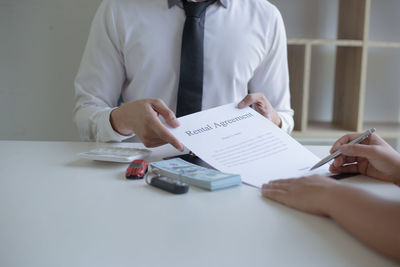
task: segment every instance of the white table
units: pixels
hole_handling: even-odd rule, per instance
[[[184,195],[173,195],[149,186],[142,181],[128,181],[123,177],[127,165],[77,159],[76,153],[86,151],[95,147],[94,143],[0,141],[0,266],[10,267],[19,266],[185,266],[395,266],[395,263],[379,255],[356,240],[331,220],[299,212],[262,198],[258,189],[246,185],[226,190],[211,192],[191,187],[189,193]],[[400,190],[395,186],[360,177],[345,181],[394,199],[400,199]],[[154,150],[153,160],[174,152],[168,145]],[[327,153],[328,147],[308,147],[321,156]]]

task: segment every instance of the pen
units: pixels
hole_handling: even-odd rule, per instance
[[[310,170],[314,170],[314,169],[318,168],[327,163],[333,159],[341,155],[341,151],[339,150],[335,151],[335,152],[324,158],[312,167]],[[357,144],[361,142],[367,138],[373,133],[377,130],[375,128],[371,128],[355,139],[348,143],[351,144]]]

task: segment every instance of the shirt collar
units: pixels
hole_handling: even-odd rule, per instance
[[[181,3],[181,0],[168,0],[168,7],[170,8],[176,5]],[[217,0],[217,2],[219,2],[223,7],[227,8],[229,3],[232,0]]]

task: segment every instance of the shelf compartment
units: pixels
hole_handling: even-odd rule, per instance
[[[378,94],[386,85],[378,76],[380,82],[377,86],[372,79],[367,80],[367,76],[371,77],[371,73],[367,73],[369,58],[371,67],[381,64],[369,54],[377,48],[400,48],[400,42],[389,42],[369,39],[371,7],[372,0],[338,0],[338,16],[337,39],[309,38],[288,38],[288,56],[291,81],[292,106],[295,111],[295,129],[292,135],[297,138],[312,139],[336,139],[350,132],[361,132],[373,127],[377,128],[378,134],[387,139],[400,138],[400,111],[387,108],[394,104]],[[325,88],[325,84],[319,83],[319,73],[315,74],[315,65],[320,65],[319,57],[315,50],[326,49],[322,46],[335,46],[335,58],[329,58],[330,62],[335,59],[333,92],[331,87]],[[371,114],[371,107],[386,106],[375,99],[377,94],[380,101],[387,103],[384,115]],[[332,94],[332,102],[321,102],[318,94],[322,88]],[[321,112],[321,106],[325,110],[330,109],[332,113]],[[395,65],[389,69],[394,71],[399,68]],[[328,82],[331,86],[332,76],[329,76],[330,80]],[[377,88],[372,94],[370,88]],[[364,117],[369,120],[374,122],[365,122]],[[322,72],[325,76],[326,72],[322,67]],[[397,99],[397,92],[392,99]],[[314,105],[317,100],[318,105]]]
[[[392,132],[397,130],[397,137],[400,135],[400,130],[397,126],[400,122],[400,108],[399,104],[400,94],[400,82],[399,78],[400,60],[400,50],[395,48],[375,48],[377,47],[368,49],[368,56],[369,60],[367,76],[367,85],[365,95],[365,108],[363,116],[364,117],[363,124],[366,125],[379,128],[373,124],[381,125],[386,135],[396,135],[396,134]],[[380,71],[384,69],[384,72]]]
[[[291,101],[291,105],[295,112],[294,116],[295,126],[295,130],[302,131],[306,130],[307,126],[308,116],[309,86],[310,80],[311,54],[311,45],[288,45],[288,60],[290,79]]]
[[[395,42],[399,43],[400,41],[399,13],[400,7],[400,1],[396,0],[388,1],[381,1],[372,1],[371,4],[370,27],[370,31],[369,36],[370,40],[377,40],[387,42]]]
[[[339,3],[338,28],[338,32],[337,39],[362,40],[368,40],[371,0],[340,0]]]
[[[365,74],[363,71],[363,48],[351,47],[337,47],[335,79],[333,121],[335,125],[339,125],[343,128],[350,131],[358,131],[361,127],[359,123],[362,119],[363,112],[361,103],[363,99],[362,91],[364,91],[361,86],[365,86],[364,78]]]

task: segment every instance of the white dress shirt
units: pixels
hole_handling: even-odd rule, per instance
[[[75,91],[76,105],[74,111],[74,119],[82,140],[113,141],[118,142],[131,137],[121,135],[114,131],[110,123],[110,113],[118,104],[121,94],[125,103],[145,98],[161,98],[171,110],[176,111],[177,95],[179,80],[181,45],[185,13],[179,0],[103,0],[93,21],[88,41],[75,82]],[[286,37],[283,21],[277,8],[265,0],[220,0],[207,8],[204,35],[204,69],[202,110],[233,102],[239,102],[249,93],[263,93],[275,108],[282,120],[282,129],[289,133],[293,130],[293,111],[290,106],[290,99]]]

